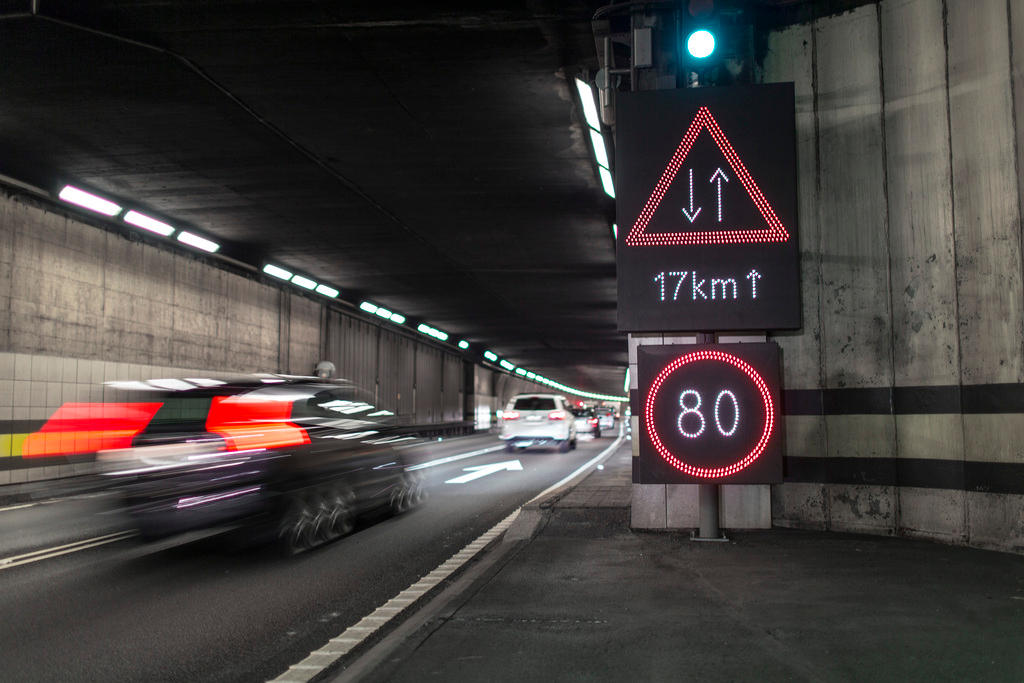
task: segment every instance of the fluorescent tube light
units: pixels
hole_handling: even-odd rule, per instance
[[[123,208],[115,203],[79,189],[73,186],[68,185],[63,188],[59,194],[59,198],[64,201],[77,205],[108,216],[116,216]]]
[[[263,269],[263,272],[277,278],[288,281],[293,275],[293,273],[285,269],[272,264],[266,264]]]
[[[449,337],[448,334],[424,323],[418,324],[417,330],[422,333],[442,341],[447,341]]]
[[[585,119],[588,125],[594,129],[600,130],[600,122],[594,98],[593,91],[590,85],[582,80],[578,78],[575,79],[576,85],[583,107]]]
[[[376,305],[366,301],[365,301],[360,304],[360,309],[365,311],[369,313],[375,313],[379,309]]]
[[[536,373],[532,372],[526,372],[526,377],[529,379],[534,379],[537,377]]]
[[[339,290],[324,284],[319,284],[315,289],[316,292],[321,294],[330,298],[337,298],[340,294]]]
[[[628,366],[625,372],[625,377],[624,382],[623,391],[627,393],[629,392],[630,384],[630,374]]]
[[[597,163],[604,168],[610,168],[605,142],[602,134],[598,130],[591,129],[590,132],[592,142]]]
[[[612,198],[615,198],[615,194],[613,181],[611,173],[607,168],[599,167],[598,169],[603,188],[606,194]]]
[[[525,369],[520,367],[515,369],[515,374],[519,375],[524,376],[527,374]]]
[[[221,246],[215,242],[186,231],[180,231],[177,236],[178,241],[182,242],[188,245],[210,253],[216,252]]]
[[[318,283],[310,279],[300,275],[296,274],[291,278],[291,282],[296,285],[305,289],[310,290],[314,289]]]
[[[376,315],[377,315],[383,318],[390,318],[393,312],[385,308],[377,306],[376,311]]]
[[[458,344],[458,348],[465,350],[469,348],[469,344],[468,342],[464,340],[460,340]]]
[[[143,229],[166,237],[172,234],[176,230],[172,226],[141,213],[137,212],[133,210],[129,210],[123,218],[124,221]]]
[[[613,224],[612,226],[613,238],[617,240],[617,235],[618,229],[617,224]]]
[[[498,362],[498,357],[493,351],[488,350],[483,353],[485,358],[489,361],[494,362]]]
[[[391,313],[390,317],[390,321],[400,325],[406,321],[406,317],[399,313]]]
[[[503,359],[498,363],[501,367],[507,370],[513,370],[515,365],[508,361]]]

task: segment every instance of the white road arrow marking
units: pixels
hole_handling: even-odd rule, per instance
[[[505,462],[462,468],[468,473],[446,481],[445,484],[461,484],[469,482],[500,471],[522,471],[523,468],[519,460],[514,460]]]
[[[702,207],[698,207],[694,210],[694,198],[693,175],[693,170],[692,167],[689,171],[689,211],[686,207],[681,210],[691,223],[696,219],[700,212]]]
[[[723,214],[722,193],[722,181],[729,182],[729,180],[721,168],[718,168],[708,182],[715,183],[717,179],[718,214],[717,217],[718,222],[722,221]]]

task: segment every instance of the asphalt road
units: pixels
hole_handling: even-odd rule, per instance
[[[370,520],[351,535],[319,549],[286,560],[264,550],[238,548],[229,534],[144,544],[132,537],[12,567],[10,559],[30,551],[47,550],[126,529],[123,519],[109,512],[109,500],[100,494],[0,510],[0,680],[155,681],[260,681],[272,678],[432,570],[509,513],[611,445],[613,437],[580,442],[577,450],[564,454],[545,449],[506,454],[494,436],[478,436],[420,445],[406,451],[412,462],[431,465],[421,468],[432,495],[423,506],[404,515]],[[444,483],[469,472],[465,468],[518,460],[523,470],[502,470],[465,483]],[[435,461],[478,451],[486,452],[441,463]]]

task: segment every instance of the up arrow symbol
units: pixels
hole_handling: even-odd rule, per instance
[[[689,168],[689,211],[686,207],[681,210],[687,218],[692,224],[699,214],[702,207],[698,207],[694,210],[694,196],[693,173],[693,169]]]
[[[721,168],[717,168],[715,172],[710,179],[709,182],[714,183],[717,181],[717,196],[718,202],[717,206],[718,210],[717,217],[718,222],[722,222],[723,214],[722,191],[722,181],[729,182],[729,179]],[[692,184],[692,176],[691,178],[691,186]]]

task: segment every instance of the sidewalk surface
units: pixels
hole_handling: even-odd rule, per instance
[[[1024,681],[1024,557],[905,539],[789,530],[729,533],[730,543],[692,543],[684,533],[632,532],[629,527],[630,453],[627,442],[606,464],[549,507],[539,530],[446,611],[429,621],[359,680],[382,681],[712,681],[922,681]]]

